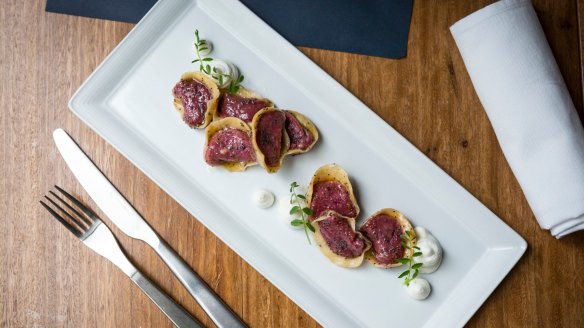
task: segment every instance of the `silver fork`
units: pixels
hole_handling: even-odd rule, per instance
[[[109,228],[88,208],[71,195],[59,187],[55,186],[58,191],[67,198],[75,206],[71,205],[53,191],[49,191],[52,197],[44,196],[53,207],[42,201],[40,202],[46,210],[87,246],[116,265],[124,273],[142,290],[177,327],[204,327],[185,310],[138,271],[123,253]]]

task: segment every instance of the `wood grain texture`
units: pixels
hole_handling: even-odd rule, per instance
[[[51,133],[57,127],[64,127],[154,228],[215,290],[251,327],[317,327],[317,323],[226,246],[115,150],[81,122],[67,108],[67,101],[78,87],[133,26],[128,24],[46,13],[44,1],[5,0],[0,3],[0,83],[1,189],[3,197],[0,203],[0,327],[171,327],[170,321],[113,265],[79,244],[69,233],[53,222],[37,203],[54,184],[62,186],[92,204],[65,165],[53,144]],[[394,60],[312,49],[301,50],[402,134],[527,240],[529,248],[518,264],[468,323],[468,327],[580,327],[584,300],[584,284],[577,281],[584,258],[584,232],[578,232],[558,241],[540,229],[500,149],[491,126],[474,90],[448,28],[454,22],[492,1],[415,1],[407,59]],[[583,118],[582,63],[584,1],[534,0],[535,7],[579,113]],[[202,311],[153,252],[143,244],[127,237],[112,227],[126,253],[153,280],[206,325],[212,325]]]

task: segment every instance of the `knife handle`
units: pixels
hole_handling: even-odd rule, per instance
[[[184,286],[194,298],[207,314],[217,327],[224,328],[247,327],[213,291],[183,260],[164,240],[160,240],[160,243],[154,248],[157,253]]]
[[[183,328],[202,328],[203,326],[179,305],[161,291],[151,282],[138,271],[130,277],[130,278],[166,315],[173,323],[176,327]]]

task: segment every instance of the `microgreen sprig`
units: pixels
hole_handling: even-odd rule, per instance
[[[300,226],[302,225],[307,238],[309,244],[311,244],[310,238],[308,232],[308,230],[315,232],[315,229],[305,216],[305,215],[310,216],[314,213],[309,207],[302,206],[301,202],[306,201],[306,196],[297,194],[295,189],[300,186],[295,182],[293,182],[290,187],[290,191],[291,195],[290,202],[293,206],[290,211],[290,214],[300,214],[300,219],[294,219],[289,223],[293,226]]]
[[[410,282],[414,280],[418,276],[420,267],[421,268],[424,263],[414,263],[414,258],[418,257],[423,255],[418,246],[409,246],[414,244],[416,240],[416,237],[411,231],[407,230],[400,237],[402,240],[400,244],[406,251],[410,249],[410,256],[402,258],[398,258],[396,261],[403,264],[408,265],[408,269],[400,274],[398,277],[400,279],[405,277],[404,281],[404,285],[409,286]]]
[[[235,80],[231,80],[228,88],[228,92],[231,94],[234,94],[239,90],[244,79],[244,77],[245,76],[241,75]]]
[[[208,56],[203,57],[201,54],[202,51],[210,49],[206,40],[200,38],[198,30],[195,30],[195,35],[196,41],[194,44],[197,58],[192,61],[192,63],[199,63],[199,70],[204,73],[210,76],[220,83],[218,85],[223,85],[226,78],[230,79],[229,85],[227,89],[230,94],[235,94],[239,90],[244,79],[244,75],[240,75],[237,79],[232,79],[230,74],[225,74],[220,70],[215,67],[211,67],[209,62],[213,61],[213,58]]]
[[[211,74],[211,69],[210,65],[205,62],[209,62],[213,60],[211,57],[202,57],[201,52],[209,49],[207,43],[206,39],[200,39],[198,30],[195,30],[195,39],[196,37],[195,47],[197,58],[192,61],[192,63],[199,63],[199,70],[204,73]]]

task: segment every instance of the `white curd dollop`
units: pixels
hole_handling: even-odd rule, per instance
[[[414,258],[414,262],[419,263],[423,263],[422,267],[418,270],[422,273],[431,273],[437,270],[441,263],[443,254],[443,250],[440,244],[436,238],[426,229],[422,227],[415,227],[415,231],[417,238],[416,244],[420,249],[422,255]]]
[[[267,190],[263,189],[257,189],[252,195],[252,199],[254,204],[258,207],[264,209],[268,208],[272,206],[275,200],[275,197],[273,193]]]
[[[429,283],[426,279],[420,278],[418,277],[409,283],[409,285],[407,288],[408,295],[414,299],[418,300],[422,300],[427,298],[431,291],[431,287]]]
[[[239,72],[236,66],[229,62],[219,59],[214,59],[211,61],[206,63],[210,66],[212,75],[214,67],[217,71],[219,73],[227,75],[228,76],[224,76],[221,84],[219,83],[219,79],[211,76],[219,86],[221,88],[227,87],[232,80],[236,80],[239,76]]]

